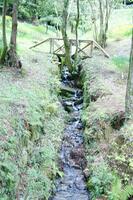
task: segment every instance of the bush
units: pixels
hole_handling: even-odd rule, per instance
[[[92,199],[94,199],[102,196],[106,196],[108,193],[109,190],[110,192],[111,185],[113,178],[111,171],[109,170],[107,165],[104,163],[100,163],[96,166],[93,166],[92,170],[92,174],[89,181],[88,182],[88,188],[91,192]]]
[[[133,185],[130,185],[122,186],[121,179],[116,175],[114,175],[114,179],[113,179],[111,192],[109,192],[109,200],[128,200],[133,194]]]

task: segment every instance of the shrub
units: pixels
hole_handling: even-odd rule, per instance
[[[130,185],[122,186],[121,179],[116,175],[114,175],[114,179],[113,179],[111,192],[109,192],[109,200],[128,200],[133,194],[133,185]]]
[[[111,187],[111,185],[113,178],[111,171],[109,170],[107,165],[104,163],[99,163],[99,165],[95,166],[93,166],[92,170],[92,174],[89,181],[88,182],[88,188],[91,192],[92,199],[94,199],[100,197],[104,195],[106,196]]]

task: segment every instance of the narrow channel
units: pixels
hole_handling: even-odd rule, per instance
[[[83,126],[81,120],[80,113],[82,109],[83,105],[83,92],[77,85],[77,77],[72,76],[69,72],[67,68],[64,68],[62,75],[62,83],[63,87],[67,89],[62,92],[62,103],[64,107],[69,113],[70,117],[68,122],[64,131],[64,138],[63,138],[61,150],[60,155],[62,170],[64,173],[64,177],[56,181],[56,189],[55,194],[52,200],[89,200],[89,194],[86,188],[86,184],[84,179],[83,170],[84,169],[86,165],[85,154],[83,138]]]

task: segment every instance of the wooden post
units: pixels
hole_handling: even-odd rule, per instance
[[[50,52],[52,55],[52,40],[54,39],[50,38]]]
[[[54,44],[55,40],[53,38],[52,43],[52,54],[54,51]]]
[[[94,48],[93,44],[94,44],[92,40],[90,48],[90,57],[94,56],[93,55],[93,48]]]
[[[70,43],[70,55],[72,55],[72,41],[70,40],[69,39]]]

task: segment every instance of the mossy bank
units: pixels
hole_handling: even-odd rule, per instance
[[[120,200],[128,200],[133,194],[133,181],[132,177],[133,173],[133,162],[132,158],[133,146],[132,140],[133,138],[133,130],[132,121],[126,122],[124,117],[125,93],[126,90],[125,85],[125,80],[121,80],[121,74],[117,71],[115,66],[109,60],[105,59],[99,59],[99,57],[94,57],[96,58],[89,59],[83,62],[84,95],[84,109],[82,113],[82,120],[85,126],[84,135],[85,144],[86,148],[87,166],[85,173],[87,180],[87,184],[88,188],[91,193],[91,198],[95,200],[97,199]]]
[[[0,82],[1,86],[0,91],[0,107],[1,111],[0,118],[0,192],[0,199],[6,200],[23,199],[48,199],[54,186],[53,181],[56,176],[61,175],[58,166],[58,151],[61,144],[63,128],[64,130],[65,113],[58,99],[60,84],[60,76],[58,70],[58,66],[51,64],[50,58],[41,53],[28,52],[28,54],[23,56],[23,68],[22,73],[12,69],[2,68],[0,74]]]

